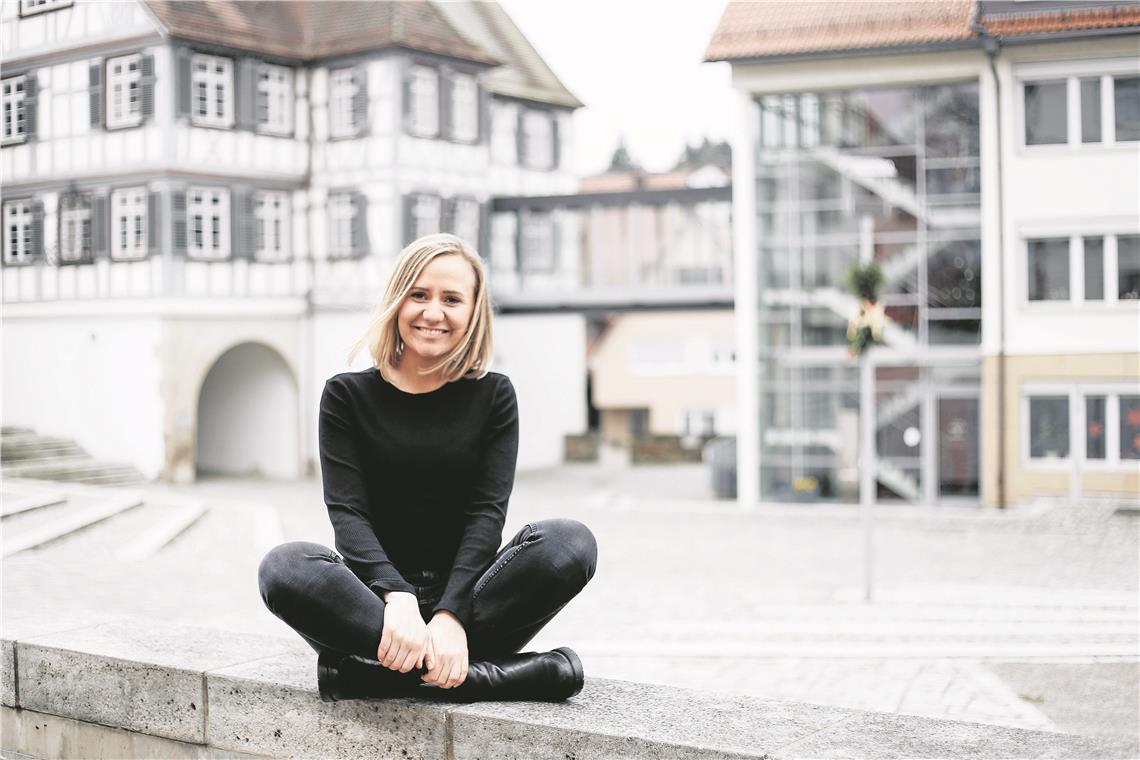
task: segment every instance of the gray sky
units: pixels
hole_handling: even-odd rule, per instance
[[[725,6],[724,0],[500,0],[501,4],[570,91],[587,105],[575,115],[575,168],[584,175],[604,171],[619,137],[624,135],[631,155],[650,171],[670,169],[686,143],[699,142],[703,136],[726,140],[730,133],[730,71],[728,63],[701,63],[704,51]]]

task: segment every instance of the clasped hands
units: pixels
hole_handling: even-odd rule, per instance
[[[386,668],[406,673],[415,668],[426,667],[428,672],[421,677],[424,682],[443,688],[452,688],[463,683],[468,674],[468,654],[466,633],[462,624],[452,613],[440,610],[427,625],[422,620],[415,595],[405,592],[387,592],[382,635],[376,658]]]

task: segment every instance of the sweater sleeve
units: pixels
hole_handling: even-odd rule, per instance
[[[476,475],[465,510],[465,525],[445,591],[433,611],[447,610],[453,613],[465,627],[469,629],[472,607],[472,593],[477,579],[493,560],[501,542],[510,493],[513,487],[518,447],[518,415],[515,391],[508,378],[504,377],[496,390],[491,414],[482,439],[482,446]]]
[[[379,596],[386,591],[404,591],[415,594],[415,589],[404,579],[388,557],[368,518],[368,500],[364,474],[353,433],[354,414],[347,389],[335,376],[326,382],[320,405],[319,418],[319,446],[325,502],[334,531],[336,548],[355,575]]]

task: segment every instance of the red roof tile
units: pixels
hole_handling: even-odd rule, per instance
[[[1140,26],[1140,5],[1117,5],[1106,7],[1080,7],[1060,10],[1024,13],[987,14],[983,20],[984,25],[991,34],[1004,37],[1011,37],[1088,29]]]

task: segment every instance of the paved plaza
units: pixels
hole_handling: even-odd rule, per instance
[[[1137,592],[1140,555],[1137,513],[1112,502],[1041,503],[1005,512],[972,508],[881,507],[876,513],[874,603],[862,601],[862,525],[857,507],[831,505],[765,506],[748,512],[709,497],[709,474],[702,466],[626,467],[577,465],[519,475],[505,536],[532,520],[558,516],[577,518],[592,527],[600,547],[595,580],[532,642],[535,649],[570,644],[580,652],[590,675],[850,707],[1094,735],[1140,737],[1140,646]],[[44,547],[7,556],[3,564],[3,610],[5,617],[48,612],[83,620],[128,615],[288,637],[295,636],[265,610],[257,593],[256,568],[265,551],[286,540],[309,540],[334,545],[318,481],[207,480],[190,487],[144,486],[144,504]],[[170,516],[190,514],[204,504],[204,515],[162,550],[140,552],[137,537],[155,533]],[[4,519],[6,530],[37,518],[31,514]]]

